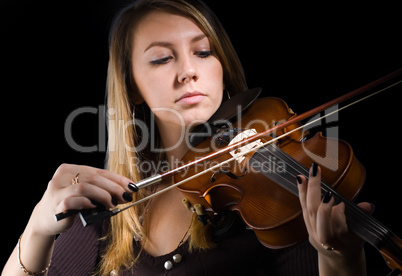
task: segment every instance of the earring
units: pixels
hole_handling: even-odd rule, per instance
[[[231,98],[230,95],[229,91],[225,88],[224,91],[226,91],[227,98],[230,99]]]

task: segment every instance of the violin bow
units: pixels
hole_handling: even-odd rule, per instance
[[[135,184],[136,191],[143,188],[160,183],[164,179],[171,177],[174,175],[194,167],[204,162],[215,158],[240,148],[254,141],[265,137],[282,129],[299,122],[305,119],[313,116],[331,107],[346,101],[383,84],[397,77],[402,75],[402,68],[401,68],[383,77],[354,90],[348,93],[299,115],[291,119],[264,131],[222,148],[212,153],[206,155],[200,158],[168,171],[141,180]],[[95,209],[75,210],[69,210],[54,215],[57,222],[58,221],[79,213],[81,219],[84,226],[86,226],[110,217],[161,194],[199,176],[234,160],[234,158],[225,161],[175,184],[154,193],[122,208],[107,209],[103,206],[99,206]],[[306,126],[320,120],[366,99],[382,92],[387,89],[402,83],[402,79],[382,89],[364,97],[359,99],[345,106],[323,116],[302,126],[275,138],[259,146],[262,147]],[[246,154],[249,152],[245,152],[241,154]]]

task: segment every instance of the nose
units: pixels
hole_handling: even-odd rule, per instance
[[[186,58],[181,62],[180,69],[178,75],[178,82],[182,84],[185,84],[191,81],[197,81],[199,77],[195,65],[191,62],[190,58]]]

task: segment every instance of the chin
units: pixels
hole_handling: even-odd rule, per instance
[[[190,129],[196,126],[204,123],[207,122],[210,116],[207,118],[203,117],[199,117],[187,118],[184,120],[185,126],[190,128]]]
[[[183,113],[182,113],[184,120],[186,126],[195,127],[193,126],[199,125],[208,121],[210,118],[216,111],[218,107],[214,108],[211,108],[211,106],[208,108],[196,108],[187,110]]]

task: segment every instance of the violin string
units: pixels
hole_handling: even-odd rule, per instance
[[[390,232],[386,227],[373,218],[362,211],[359,207],[345,199],[334,190],[327,185],[322,182],[322,197],[329,192],[340,200],[344,202],[350,212],[349,217],[360,225],[366,225],[366,229],[369,228],[371,229],[370,233],[376,236],[377,239],[384,240],[384,237],[388,237]],[[309,125],[340,111],[360,102],[380,93],[388,89],[401,83],[401,81],[395,83],[373,93],[367,96],[357,100],[345,106],[323,116],[302,126],[303,128]],[[270,144],[274,141],[270,140],[262,145],[257,147],[258,149]],[[294,185],[294,181],[290,181],[287,179],[283,179],[293,185]],[[285,134],[287,135],[299,129],[299,128]],[[281,139],[283,135],[279,136],[275,140]],[[255,147],[249,151],[253,151],[257,149]],[[305,174],[300,172],[299,174],[303,175],[307,177]],[[295,179],[296,175],[290,175]],[[391,244],[395,244],[393,240],[391,240]],[[296,194],[294,191],[292,193]],[[278,156],[275,157],[279,158]],[[290,164],[286,163],[288,165]]]
[[[222,166],[239,158],[253,151],[255,151],[272,143],[279,140],[288,135],[304,128],[336,113],[340,112],[340,111],[360,102],[380,93],[401,83],[402,81],[399,81],[386,87],[371,94],[357,100],[320,117],[296,128],[287,132],[255,147],[254,147],[248,151],[242,152],[220,163],[210,167],[189,177],[160,190],[137,201],[115,211],[115,213],[118,213],[128,209],[136,205],[151,199],[152,198],[170,190],[196,178],[213,170],[218,169]]]
[[[236,157],[233,157],[221,162],[221,163],[206,169],[186,179],[181,180],[181,181],[170,186],[160,190],[154,194],[149,195],[140,200],[129,205],[117,212],[125,210],[138,204],[170,190],[191,180],[208,172],[218,168],[221,166],[233,161],[237,158],[245,155],[253,151],[255,151],[262,147],[279,140],[288,135],[292,133],[302,129],[317,122],[338,112],[360,102],[380,93],[401,83],[402,81],[399,81],[386,87],[351,103],[335,110],[316,119],[304,124],[277,137],[275,137],[265,143],[258,145],[247,151],[237,154]]]
[[[351,212],[350,216],[355,217],[355,220],[359,220],[360,224],[365,224],[370,227],[371,231],[380,234],[376,234],[377,238],[382,237],[388,237],[391,231],[372,217],[363,212],[360,208],[348,200],[347,200],[330,187],[325,184],[322,187],[323,196],[330,191],[334,196],[338,197],[338,200],[342,198],[342,200]],[[335,110],[334,111],[322,116],[315,120],[309,122],[280,136],[266,142],[261,145],[250,150],[251,151],[264,147],[271,144],[275,141],[280,139],[289,134],[294,132],[323,119],[341,111],[342,110],[347,108],[358,103],[376,95],[380,93],[401,83],[402,81],[398,81],[384,88],[370,94],[342,107]],[[294,185],[294,181],[290,181],[286,179],[284,179]],[[364,220],[359,219],[364,215]],[[296,175],[292,175],[293,179],[295,179]],[[391,243],[395,244],[394,240],[392,239]],[[300,172],[301,175],[306,175]],[[285,164],[289,165],[288,163]]]
[[[286,174],[275,174],[276,177],[282,178],[282,182],[283,181],[287,182],[292,186],[290,187],[294,188],[292,193],[297,195],[297,187],[295,182],[296,176],[297,175],[302,175],[306,177],[308,180],[308,174],[305,170],[301,171],[296,171],[296,173],[291,173],[290,170],[289,166],[293,166],[287,162],[286,163]],[[321,187],[321,193],[322,197],[324,196],[327,191],[324,187]],[[265,154],[260,154],[258,152],[253,155],[257,154],[262,157],[262,159],[266,158]],[[281,181],[277,181],[279,179],[275,179],[276,181],[274,181],[283,187],[283,182],[281,185]],[[271,152],[272,154],[277,156],[278,159],[280,157],[274,153]],[[290,177],[293,180],[289,180],[289,175]],[[269,171],[269,168],[265,168],[268,169]]]
[[[362,211],[359,207],[343,197],[330,187],[322,182],[321,189],[321,194],[323,198],[329,191],[339,201],[344,202],[347,208],[349,219],[356,223],[362,229],[366,230],[371,236],[367,234],[362,234],[365,238],[369,240],[372,245],[377,246],[381,242],[387,242],[390,246],[394,246],[395,244],[393,240],[389,238],[389,230],[386,228],[376,220]],[[304,175],[308,180],[308,171],[303,167],[301,167],[299,163],[291,158],[278,147],[272,147],[272,150],[268,148],[269,153],[275,157],[274,161],[278,159],[285,162],[287,170],[286,171],[286,175],[276,173],[275,176],[281,178],[290,184],[293,188],[291,192],[297,196],[298,187],[295,180],[297,175]],[[253,155],[257,155],[267,161],[271,161],[272,159],[267,158],[264,154],[257,152]],[[270,167],[265,167],[266,171],[270,171]],[[259,165],[265,166],[266,163],[262,163]],[[375,240],[372,239],[374,235]],[[281,186],[286,189],[282,184]],[[296,169],[294,165],[296,165]]]

